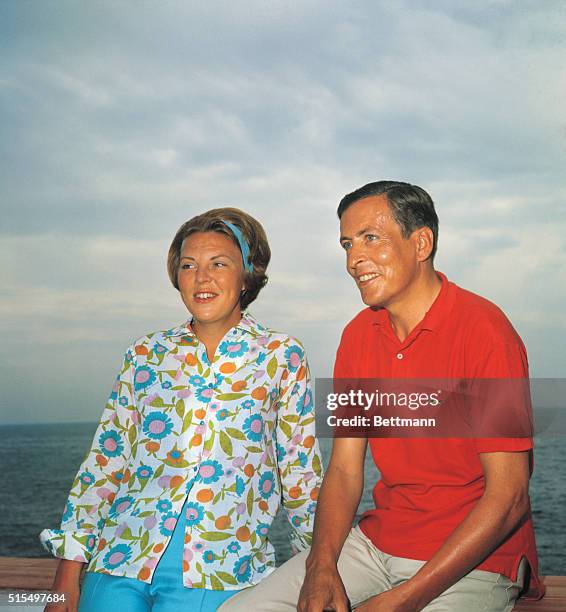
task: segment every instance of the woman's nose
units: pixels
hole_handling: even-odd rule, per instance
[[[198,283],[202,283],[206,282],[210,280],[210,272],[207,266],[199,266],[196,271],[196,280]]]

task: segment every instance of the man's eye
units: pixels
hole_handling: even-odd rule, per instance
[[[350,241],[343,241],[341,244],[342,248],[347,251],[348,250],[351,248],[352,244]]]
[[[369,241],[374,241],[378,239],[378,237],[376,235],[372,234],[366,234],[366,240]]]
[[[215,262],[214,265],[216,267],[224,267],[227,265],[223,262]]]

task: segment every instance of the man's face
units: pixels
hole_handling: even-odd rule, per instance
[[[418,271],[417,248],[415,234],[406,239],[402,237],[400,227],[393,217],[385,194],[365,198],[354,203],[343,213],[340,223],[340,242],[346,252],[348,273],[353,277],[360,291],[363,302],[369,306],[380,307],[391,307],[401,303],[409,293]]]

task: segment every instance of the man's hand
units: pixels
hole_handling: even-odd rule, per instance
[[[421,608],[416,607],[412,604],[405,600],[400,589],[396,588],[384,592],[365,601],[355,608],[355,612],[418,612]]]
[[[344,585],[337,569],[337,562],[343,545],[351,529],[353,519],[363,491],[364,461],[367,444],[367,439],[347,438],[336,438],[334,442],[329,464],[320,492],[315,518],[313,544],[306,562],[306,573],[297,608],[301,612],[321,612],[325,610],[334,610],[338,612],[347,612],[350,608]]]
[[[337,612],[348,612],[350,608],[349,602],[341,578],[335,565],[328,565],[326,566],[311,566],[307,571],[299,597],[297,608],[298,612],[321,612],[324,610],[333,610]]]

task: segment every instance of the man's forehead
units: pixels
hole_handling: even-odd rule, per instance
[[[347,229],[350,231],[358,231],[362,228],[367,227],[383,227],[392,223],[397,223],[387,203],[387,199],[383,196],[372,196],[358,201],[354,203],[343,213],[340,224],[341,229]]]

